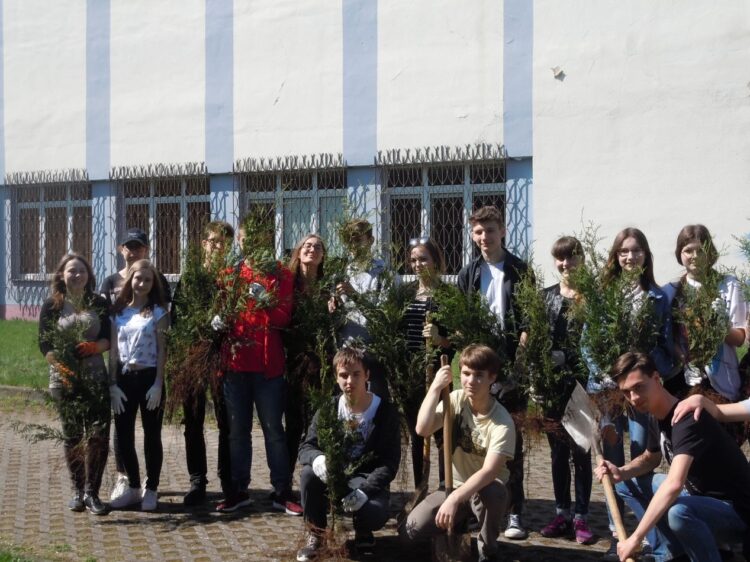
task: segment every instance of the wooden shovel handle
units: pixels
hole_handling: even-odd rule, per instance
[[[620,541],[627,539],[627,533],[625,529],[621,514],[618,507],[616,499],[616,494],[613,483],[609,474],[604,474],[602,480],[602,484],[604,488],[606,502],[613,520],[618,537]],[[596,459],[597,465],[602,464],[603,458],[601,454],[597,454]],[[634,558],[627,558],[625,562],[634,562]]]
[[[443,450],[446,496],[452,492],[453,488],[452,455],[452,436],[453,414],[450,399],[449,384],[441,392],[441,399],[443,403]],[[447,355],[443,354],[441,357],[441,367],[449,365],[449,360]]]

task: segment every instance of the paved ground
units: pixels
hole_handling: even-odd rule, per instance
[[[86,513],[73,513],[64,508],[70,496],[69,479],[61,447],[49,441],[30,444],[10,427],[13,420],[57,425],[49,413],[38,407],[26,407],[16,404],[13,408],[3,407],[0,416],[0,540],[33,548],[38,552],[56,552],[55,557],[79,560],[91,559],[111,561],[182,560],[206,562],[224,560],[292,560],[304,534],[302,520],[272,511],[267,497],[270,485],[260,429],[253,430],[254,458],[251,489],[255,504],[246,511],[236,514],[220,514],[213,511],[213,505],[220,497],[218,482],[213,478],[209,485],[210,503],[203,508],[187,512],[180,501],[188,487],[182,434],[179,426],[167,426],[164,431],[165,460],[161,480],[158,512],[120,511],[105,517],[93,517]],[[527,526],[533,531],[529,540],[503,543],[503,560],[566,561],[597,560],[608,545],[606,537],[593,546],[580,546],[573,541],[544,539],[538,532],[554,514],[546,438],[539,438],[531,444],[527,465]],[[429,560],[429,551],[406,548],[396,536],[395,523],[393,518],[380,534],[376,551],[365,558],[372,560]],[[601,487],[595,483],[590,520],[593,529],[601,536],[607,537],[607,521]],[[397,478],[392,505],[395,515],[409,496],[410,484]],[[216,430],[208,429],[209,467],[216,467]],[[101,497],[108,497],[113,481],[114,469],[111,457]],[[434,475],[431,490],[437,486]],[[411,474],[411,467],[401,471]]]

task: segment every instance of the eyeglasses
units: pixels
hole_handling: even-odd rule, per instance
[[[641,249],[620,249],[616,252],[619,257],[627,257],[631,255],[634,257],[638,257],[644,254],[644,251]]]
[[[303,244],[302,249],[306,250],[323,251],[323,245],[320,243],[312,243],[306,242],[308,243]]]
[[[430,239],[429,237],[420,237],[418,238],[413,238],[409,240],[409,247],[413,248],[414,247],[426,244]]]

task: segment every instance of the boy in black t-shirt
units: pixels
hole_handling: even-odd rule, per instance
[[[709,415],[700,415],[697,421],[691,416],[684,417],[672,425],[673,414],[678,401],[661,384],[659,374],[648,355],[629,352],[619,358],[612,370],[612,377],[631,405],[639,411],[649,413],[654,431],[650,433],[646,452],[620,468],[605,460],[594,472],[599,480],[608,472],[617,484],[616,489],[640,521],[632,536],[618,544],[618,554],[622,560],[634,554],[647,532],[656,527],[656,540],[653,545],[655,560],[668,560],[684,552],[692,561],[717,562],[721,560],[717,543],[747,542],[750,528],[750,470],[746,458],[730,435]],[[667,475],[651,472],[661,463],[662,455],[670,466]]]

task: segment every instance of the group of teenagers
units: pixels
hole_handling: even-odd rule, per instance
[[[626,540],[614,533],[604,560],[625,560],[643,548],[653,560],[666,561],[682,556],[698,562],[720,560],[720,548],[742,541],[750,534],[750,468],[726,422],[750,418],[736,349],[748,339],[748,312],[739,281],[730,275],[721,279],[719,303],[729,320],[724,341],[710,365],[690,365],[688,334],[671,315],[686,287],[700,288],[699,262],[718,260],[709,232],[703,225],[688,225],[679,232],[674,256],[686,270],[680,278],[660,288],[655,282],[653,258],[645,235],[635,227],[620,231],[611,246],[602,283],[634,271],[634,307],[649,302],[659,322],[655,348],[626,352],[606,374],[582,347],[569,312],[578,298],[573,272],[584,261],[584,249],[576,237],[562,236],[550,251],[560,280],[543,291],[552,342],[551,363],[569,392],[584,368],[586,390],[591,396],[618,386],[629,405],[602,424],[603,462],[593,471],[590,452],[581,450],[562,429],[548,432],[556,513],[540,533],[547,537],[570,537],[585,545],[595,541],[587,520],[593,478],[608,475],[616,482],[619,502],[625,501],[639,519],[637,530]],[[319,412],[309,416],[309,397],[290,380],[296,358],[285,353],[285,334],[293,333],[295,305],[303,297],[325,299],[328,310],[342,314],[331,364],[340,391],[334,397],[339,419],[358,436],[346,454],[357,468],[341,507],[353,517],[356,547],[373,548],[376,532],[389,518],[389,488],[401,464],[402,426],[408,428],[415,485],[421,485],[424,440],[434,436],[440,448],[444,403],[440,393],[453,384],[451,365],[440,367],[429,384],[422,373],[413,373],[417,399],[402,405],[403,418],[391,400],[385,368],[368,350],[369,332],[356,295],[378,295],[386,265],[372,255],[372,226],[364,219],[352,219],[341,232],[349,257],[346,276],[330,287],[320,288],[326,254],[324,239],[314,233],[301,238],[286,265],[262,270],[246,255],[228,266],[242,281],[275,297],[261,307],[254,288],[233,317],[206,319],[222,335],[220,384],[212,385],[212,399],[219,431],[218,474],[224,498],[215,509],[228,513],[250,505],[253,407],[263,432],[272,488],[272,508],[305,518],[307,533],[296,560],[312,560],[324,552],[328,509],[327,460],[318,433]],[[60,262],[40,314],[40,348],[50,365],[50,392],[59,405],[66,457],[75,492],[68,508],[98,514],[139,504],[144,511],[157,510],[162,457],[161,429],[165,398],[166,335],[171,321],[180,322],[180,285],[171,300],[169,285],[148,259],[148,237],[139,229],[129,229],[118,247],[126,265],[96,288],[92,268],[80,254],[67,254]],[[506,223],[499,208],[488,206],[477,209],[469,219],[472,239],[480,252],[457,276],[458,288],[467,295],[478,295],[496,317],[503,336],[502,350],[473,343],[459,352],[460,385],[448,395],[454,417],[451,458],[455,488],[448,495],[442,487],[417,504],[399,526],[405,541],[419,541],[447,531],[463,530],[475,519],[479,560],[500,560],[498,535],[523,541],[524,473],[522,418],[529,405],[523,387],[504,379],[505,363],[523,352],[528,336],[514,295],[529,266],[505,248]],[[431,319],[437,305],[433,296],[446,266],[441,250],[432,238],[411,239],[406,264],[415,276],[411,300],[404,309],[402,329],[410,353],[424,353],[426,346],[454,354],[450,333]],[[189,490],[183,500],[186,507],[205,503],[208,478],[204,432],[206,388],[183,404]],[[85,409],[64,407],[75,398],[49,333],[75,324],[85,327],[73,351],[94,382],[96,403]],[[201,243],[205,268],[227,257],[235,236],[231,225],[217,220],[206,225]],[[118,476],[107,507],[98,497],[108,454],[111,417],[115,424],[113,446]],[[140,409],[147,477],[141,486],[134,427]],[[688,396],[698,388],[711,389],[724,399],[719,407],[702,395]],[[291,488],[296,463],[301,464],[299,498]],[[623,433],[630,432],[630,462],[625,461]],[[667,475],[653,474],[663,458],[671,465]],[[560,421],[563,411],[548,411],[545,418]],[[237,238],[241,248],[247,233],[241,225]],[[108,369],[102,354],[109,351]]]

